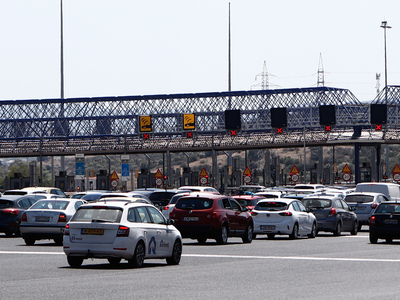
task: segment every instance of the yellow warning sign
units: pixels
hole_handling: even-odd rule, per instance
[[[150,132],[152,131],[152,127],[151,116],[140,116],[139,119],[140,132]]]
[[[155,178],[163,178],[163,176],[160,170],[158,169],[155,175]]]
[[[199,176],[203,176],[204,177],[208,176],[208,174],[205,169],[206,168],[203,168],[200,173]]]
[[[297,165],[294,165],[291,170],[290,173],[295,174],[296,174],[300,173],[297,167],[295,166]]]
[[[348,165],[347,164],[343,167],[342,172],[343,173],[351,173],[352,172]]]
[[[183,117],[183,129],[186,130],[195,130],[195,114],[184,114]]]
[[[250,167],[246,167],[246,168],[243,173],[243,176],[251,176],[252,174],[250,169],[248,168]]]
[[[112,175],[110,176],[110,180],[118,180],[119,178],[116,172],[117,171],[113,171]]]
[[[392,172],[393,173],[400,173],[400,168],[398,164],[396,164]]]

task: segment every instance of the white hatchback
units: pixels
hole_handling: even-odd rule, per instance
[[[107,259],[112,264],[118,264],[123,259],[127,260],[132,267],[141,267],[146,259],[155,259],[166,258],[167,263],[173,265],[179,264],[182,251],[182,238],[180,233],[173,225],[173,220],[167,221],[158,209],[152,205],[143,203],[128,203],[124,201],[117,201],[106,203],[94,203],[81,206],[65,228],[63,243],[68,262],[71,267],[80,267],[84,259],[93,258]]]
[[[295,199],[283,198],[276,198],[278,199],[262,200],[259,201],[251,213],[253,218],[254,225],[253,238],[255,238],[257,234],[266,234],[271,239],[275,237],[275,235],[289,235],[290,238],[295,239],[301,236],[307,236],[314,239],[316,235],[316,219],[311,210],[307,210],[300,201]]]

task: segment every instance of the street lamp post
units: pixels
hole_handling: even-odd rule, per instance
[[[387,25],[387,21],[382,21],[381,25],[380,27],[384,29],[384,48],[385,66],[385,90],[386,90],[385,95],[385,99],[387,102],[387,57],[386,40],[386,30],[391,28],[392,27]]]

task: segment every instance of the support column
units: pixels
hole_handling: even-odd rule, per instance
[[[360,151],[359,143],[355,143],[354,145],[355,159],[355,172],[354,176],[355,184],[358,184],[360,180],[359,167],[359,149]]]

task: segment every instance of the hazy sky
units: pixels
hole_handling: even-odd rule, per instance
[[[84,97],[216,92],[228,90],[228,7],[231,2],[231,35],[232,91],[260,89],[261,75],[256,82],[256,75],[262,73],[265,60],[268,69],[270,89],[316,87],[319,59],[322,53],[325,86],[347,88],[361,101],[371,101],[376,95],[376,73],[381,73],[380,87],[384,88],[384,31],[380,26],[385,19],[392,28],[387,31],[388,85],[400,85],[400,0],[258,0],[200,0],[63,0],[64,16],[64,38],[65,98]],[[0,0],[0,100],[60,98],[60,0]]]

